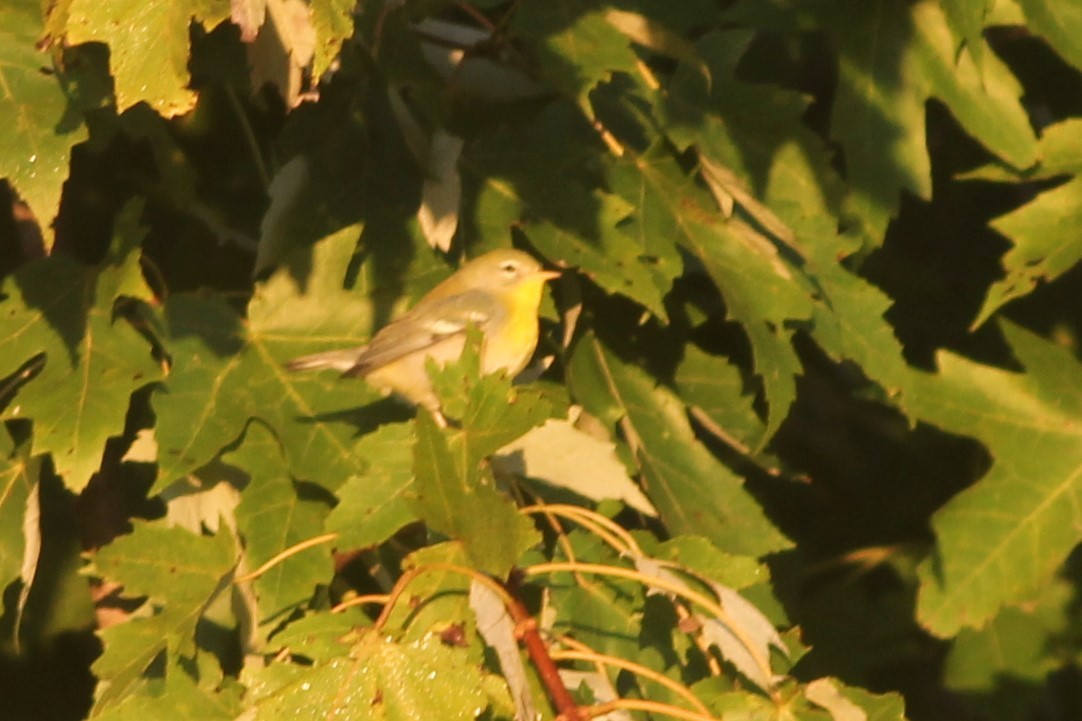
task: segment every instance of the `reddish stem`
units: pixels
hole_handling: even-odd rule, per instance
[[[511,579],[505,586],[512,600],[507,608],[515,624],[515,636],[524,644],[538,675],[558,713],[555,721],[587,721],[590,717],[586,710],[579,707],[559,676],[559,671],[539,633],[537,622],[529,613],[519,598],[517,577],[513,573]]]

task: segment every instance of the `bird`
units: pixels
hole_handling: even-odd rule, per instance
[[[379,330],[365,346],[331,350],[295,358],[284,365],[290,371],[336,369],[345,377],[360,377],[382,392],[392,394],[430,411],[437,424],[445,427],[447,423],[427,372],[426,361],[431,357],[438,365],[456,360],[464,350],[468,327],[475,326],[482,334],[481,371],[486,374],[502,370],[513,377],[523,370],[533,355],[538,339],[538,315],[544,284],[560,275],[558,271],[545,270],[535,258],[518,249],[501,249],[488,252],[468,262],[422,297],[411,309]]]

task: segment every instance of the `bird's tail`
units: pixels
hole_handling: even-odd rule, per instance
[[[332,368],[344,373],[353,368],[356,364],[358,358],[363,351],[364,347],[341,349],[322,352],[296,358],[284,364],[285,369],[292,371],[299,371]]]

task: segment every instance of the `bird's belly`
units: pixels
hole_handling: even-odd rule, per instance
[[[444,340],[430,347],[406,355],[367,373],[364,378],[376,388],[384,392],[393,393],[416,405],[420,405],[432,410],[437,410],[440,404],[433,390],[426,368],[426,361],[430,357],[439,365],[455,360],[460,356],[465,344],[465,337],[455,336]]]

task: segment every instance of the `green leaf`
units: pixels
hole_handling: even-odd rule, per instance
[[[101,721],[230,721],[236,718],[240,710],[239,690],[235,685],[222,690],[202,688],[183,668],[175,665],[167,670],[165,689],[157,689],[155,693],[134,693],[124,698],[121,702],[94,718]]]
[[[98,575],[122,585],[127,596],[148,596],[147,607],[152,615],[134,618],[99,633],[105,650],[92,666],[99,682],[94,709],[99,712],[115,704],[137,683],[148,666],[164,651],[189,655],[194,651],[196,625],[211,600],[220,593],[235,564],[236,552],[232,538],[224,532],[212,537],[198,536],[181,529],[140,523],[131,534],[119,538],[99,551],[94,560]]]
[[[323,77],[338,56],[343,44],[353,33],[352,14],[357,4],[355,0],[312,0],[310,3],[312,24],[316,34],[316,44],[312,67],[312,79],[315,84]]]
[[[763,437],[764,427],[753,406],[754,397],[745,392],[746,381],[737,367],[729,363],[723,358],[706,353],[696,346],[689,344],[676,371],[674,380],[680,397],[690,406],[701,412],[726,436],[744,447],[748,451]]]
[[[368,300],[341,286],[358,236],[358,227],[347,227],[308,250],[296,251],[288,262],[257,288],[248,308],[248,324],[244,324],[224,299],[193,294],[174,294],[165,305],[165,339],[174,363],[168,379],[152,399],[158,417],[159,475],[155,490],[210,461],[223,447],[238,437],[250,417],[259,417],[277,432],[294,477],[318,482],[333,490],[362,467],[352,448],[357,426],[366,420],[363,406],[380,397],[362,381],[339,381],[338,374],[290,374],[282,365],[286,360],[314,350],[358,345],[371,333],[372,309]]]
[[[66,40],[71,43],[102,42],[110,47],[110,69],[114,78],[117,109],[120,113],[139,102],[145,102],[166,118],[188,113],[195,105],[196,93],[189,88],[188,62],[190,53],[189,26],[193,20],[211,29],[229,17],[229,5],[211,0],[71,0],[67,21]]]
[[[222,456],[222,462],[240,467],[250,478],[236,510],[237,527],[244,541],[247,570],[254,570],[279,553],[296,544],[323,533],[323,522],[330,509],[326,501],[306,496],[303,489],[291,478],[278,441],[266,428],[258,423],[248,427],[241,447]],[[334,569],[329,546],[322,545],[298,553],[277,564],[254,581],[260,623],[272,622],[313,597],[317,584],[330,582]]]
[[[1082,176],[1076,178],[1052,190],[1040,194],[1037,198],[1016,210],[993,221],[992,227],[1009,238],[1014,245],[1002,259],[1007,273],[1006,277],[990,286],[974,326],[981,325],[1002,306],[1014,299],[1028,295],[1041,282],[1054,280],[1078,264],[1082,257],[1082,239],[1075,230],[1082,224]]]
[[[439,368],[429,367],[429,372],[444,412],[457,419],[457,427],[448,435],[449,445],[458,463],[457,472],[467,485],[475,484],[481,463],[496,451],[522,436],[552,415],[552,404],[543,394],[523,386],[514,386],[504,372],[480,375],[480,353],[483,340],[479,331],[471,327],[464,351],[459,360]]]
[[[337,492],[340,501],[327,518],[326,531],[339,533],[337,546],[344,549],[369,547],[384,542],[400,529],[417,519],[407,499],[413,488],[413,447],[415,440],[415,432],[413,423],[386,424],[360,440],[355,448],[356,455],[367,462],[365,469],[349,479]]]
[[[966,131],[985,146],[989,151],[1016,168],[1025,168],[1034,164],[1038,158],[1036,136],[1026,111],[1020,101],[1024,89],[1008,68],[992,51],[981,51],[982,61],[978,68],[973,51],[961,55],[957,53],[942,9],[937,3],[925,0],[910,7],[917,43],[918,69],[929,84],[929,92],[947,105]]]
[[[640,198],[639,214],[653,218],[654,231],[672,238],[700,264],[724,297],[729,316],[743,326],[751,342],[757,371],[762,379],[769,408],[769,417],[764,436],[756,444],[764,445],[783,421],[795,397],[795,376],[802,368],[791,343],[792,332],[785,327],[791,321],[809,318],[812,312],[811,287],[801,271],[787,261],[772,242],[751,226],[736,218],[726,220],[708,197],[680,172],[673,159],[656,146],[648,154],[630,160],[613,168],[612,178],[622,196]]]
[[[41,12],[42,4],[36,0],[11,0],[0,5],[0,84],[3,88],[0,98],[0,178],[6,178],[31,209],[50,246],[52,221],[58,212],[62,187],[68,175],[72,147],[87,139],[86,127],[69,107],[69,100],[57,76],[42,69],[53,69],[50,57],[36,47],[44,32]]]
[[[441,568],[436,564],[470,565],[471,560],[460,542],[435,542],[411,553],[403,559],[402,570],[424,569],[410,582],[409,593],[411,597],[425,600],[419,605],[399,602],[389,613],[387,623],[388,628],[403,628],[403,640],[421,640],[431,633],[440,633],[455,625],[461,627],[465,639],[480,660],[482,650],[476,635],[476,619],[469,605],[469,590],[473,579],[463,573]]]
[[[741,479],[713,457],[695,437],[680,400],[643,371],[620,360],[591,334],[586,334],[574,347],[568,368],[569,384],[576,397],[591,413],[608,422],[617,424],[641,471],[645,490],[671,533],[702,535],[726,552],[758,556],[788,547],[790,542],[765,518],[762,510],[744,488]]]
[[[1074,593],[1073,583],[1057,578],[1053,583],[1042,586],[1037,596],[1022,608],[1005,608],[981,629],[962,629],[952,643],[944,668],[944,684],[954,692],[967,697],[970,706],[990,717],[1011,721],[1022,721],[1031,717],[1042,694],[1042,686],[1047,675],[1068,662],[1060,653],[1049,653],[1050,649],[1059,646],[1070,631]]]
[[[1082,426],[1082,369],[1072,354],[1014,326],[1003,325],[1008,341],[1027,372],[1014,373],[982,365],[948,353],[940,354],[938,375],[917,375],[914,380],[914,411],[918,416],[953,433],[972,436],[984,443],[995,459],[990,472],[975,485],[958,494],[933,516],[932,524],[937,538],[936,550],[919,568],[921,584],[917,611],[920,622],[936,636],[953,636],[963,627],[980,627],[1004,605],[1020,602],[1046,581],[1082,538],[1082,438],[1079,430]]]
[[[851,239],[838,235],[838,212],[844,194],[842,182],[832,167],[827,147],[802,123],[809,106],[802,96],[770,85],[745,82],[737,77],[736,67],[752,38],[745,30],[709,34],[699,41],[701,51],[711,67],[714,84],[709,90],[695,74],[685,70],[674,78],[667,103],[663,107],[667,135],[680,146],[697,150],[707,182],[718,186],[714,195],[725,194],[765,231],[778,249],[776,261],[793,277],[792,285],[814,288],[815,303],[810,304],[812,324],[800,324],[836,360],[849,359],[859,364],[864,373],[894,396],[904,389],[907,370],[892,329],[883,317],[891,301],[882,293],[846,269],[838,262],[858,250]],[[716,408],[736,402],[734,413],[747,402],[739,403],[735,394],[727,400],[711,404]],[[731,417],[725,419],[750,429],[757,425],[753,416],[742,421]],[[773,393],[781,399],[792,386],[781,380]],[[754,446],[759,442],[745,431],[737,436],[745,445]],[[717,108],[724,120],[698,111],[704,105]],[[785,317],[766,314],[776,324]],[[780,422],[771,408],[771,422]],[[718,410],[719,415],[730,416],[729,410]],[[720,285],[721,293],[726,296],[727,285]],[[759,439],[770,435],[761,430]]]
[[[293,654],[314,661],[322,661],[341,656],[349,646],[349,634],[356,628],[370,622],[357,606],[340,613],[331,613],[324,611],[311,611],[300,618],[287,623],[283,628],[272,635],[267,645],[267,651],[278,652],[284,649],[290,649]]]
[[[1082,70],[1082,8],[1071,0],[1017,0],[1022,9],[1029,29],[1044,37],[1055,50],[1068,62]]]
[[[985,53],[985,45],[983,39],[983,32],[986,17],[990,8],[994,4],[994,0],[944,0],[942,4],[948,21],[957,35],[961,36],[965,48],[972,56],[979,68],[982,64]]]
[[[577,100],[587,115],[591,115],[588,93],[600,83],[610,78],[616,70],[634,74],[637,58],[630,48],[628,38],[609,22],[603,12],[570,0],[539,4],[527,3],[520,7],[514,15],[512,26],[517,35],[533,43],[542,74],[556,88]]]
[[[555,631],[572,637],[598,652],[625,658],[634,658],[641,648],[642,621],[648,589],[637,581],[609,576],[577,576],[567,571],[544,576],[544,584],[552,600],[553,626]],[[564,551],[555,557],[560,560],[572,558],[576,561],[609,565],[627,568],[614,551],[593,535],[582,531],[575,531],[568,534],[566,543],[570,545],[571,552]],[[663,636],[668,629],[658,629]]]
[[[944,102],[966,130],[992,152],[1017,168],[1029,167],[1036,159],[1036,139],[1020,101],[1021,87],[1004,64],[991,52],[959,53],[941,6],[930,0],[905,4],[885,0],[838,5],[833,3],[814,4],[802,13],[791,12],[787,3],[737,3],[731,17],[792,31],[795,27],[823,29],[832,35],[838,54],[838,87],[831,113],[831,135],[842,146],[850,192],[844,208],[866,246],[881,244],[888,221],[897,214],[902,190],[925,199],[931,198],[931,166],[926,145],[925,103],[932,96]],[[973,59],[980,55],[980,68]]]
[[[531,207],[543,217],[525,225],[524,229],[532,244],[548,259],[577,268],[609,293],[619,293],[640,303],[658,318],[667,318],[662,296],[672,284],[671,273],[676,270],[670,262],[669,274],[663,270],[664,259],[646,257],[648,244],[621,231],[617,226],[634,208],[617,196],[588,190],[573,183],[565,183],[560,185],[563,192],[548,199],[552,205],[542,202]]]
[[[912,23],[904,5],[880,0],[864,3],[852,3],[847,6],[846,32],[838,39],[839,71],[838,89],[832,111],[831,133],[843,148],[851,194],[846,209],[863,223],[865,242],[880,243],[889,218],[896,215],[900,191],[904,189],[924,199],[931,196],[930,162],[925,147],[924,104],[926,99],[919,90],[920,83],[911,81],[912,64],[907,62]]]
[[[637,232],[625,222],[635,207],[629,200],[586,184],[580,177],[581,156],[591,151],[593,140],[589,126],[565,103],[554,103],[528,122],[482,138],[463,152],[468,175],[477,183],[473,221],[486,244],[501,245],[512,228],[521,229],[540,253],[557,265],[577,268],[605,291],[631,298],[661,318],[667,317],[662,301],[683,265],[671,237],[649,232]]]
[[[649,555],[655,558],[675,562],[681,566],[692,570],[715,583],[739,589],[769,581],[769,571],[766,566],[754,559],[744,556],[738,556],[723,552],[704,537],[681,535],[660,544],[657,549],[649,550]]]
[[[0,377],[8,376],[39,354],[44,354],[44,367],[19,389],[15,402],[0,413],[0,418],[27,418],[33,420],[36,451],[52,453],[55,467],[71,490],[80,491],[100,466],[107,439],[122,434],[131,393],[160,377],[161,369],[151,356],[149,344],[116,310],[120,298],[150,299],[151,293],[142,278],[137,247],[144,233],[137,225],[142,206],[136,202],[125,209],[119,219],[112,248],[100,266],[85,266],[60,253],[25,265],[0,286],[5,312],[0,315]]]
[[[584,586],[552,583],[549,587],[555,611],[554,631],[568,635],[586,644],[595,651],[623,658],[635,658],[639,650],[644,589],[637,584],[614,579],[592,581]]]
[[[296,670],[287,683],[251,700],[259,720],[315,721],[331,717],[345,721],[407,721],[411,719],[440,719],[444,721],[473,721],[490,703],[483,690],[484,677],[465,650],[444,645],[435,634],[407,644],[396,643],[377,633],[368,632],[352,647],[350,654]]]
[[[432,529],[461,543],[468,557],[480,570],[498,577],[505,576],[524,551],[539,542],[539,536],[529,519],[519,514],[511,502],[484,481],[476,478],[476,470],[471,470],[468,477],[463,471],[476,466],[463,467],[452,451],[447,439],[428,414],[419,412],[417,419],[417,441],[414,453],[414,465],[416,498],[413,503],[414,512]]]
[[[840,687],[836,692],[835,698],[842,702],[838,705],[827,707],[832,714],[835,721],[844,721],[850,717],[838,714],[854,708],[862,712],[866,721],[905,721],[905,702],[899,693],[873,694],[863,689],[849,686],[844,686],[839,682],[830,679],[831,685],[836,688]],[[802,715],[800,718],[809,718]]]
[[[642,14],[612,8],[605,13],[606,20],[623,33],[633,42],[664,56],[686,63],[702,74],[708,84],[711,80],[709,69],[699,56],[694,44],[682,36],[672,31],[655,18]]]
[[[887,398],[892,399],[903,412],[909,412],[907,398],[909,390],[910,370],[904,359],[902,346],[893,328],[884,317],[894,301],[880,289],[848,270],[834,259],[845,254],[846,248],[831,219],[810,218],[796,227],[796,232],[811,246],[817,273],[816,278],[823,290],[825,302],[816,304],[811,334],[824,351],[837,361],[848,360],[856,364],[864,375],[881,387]]]

